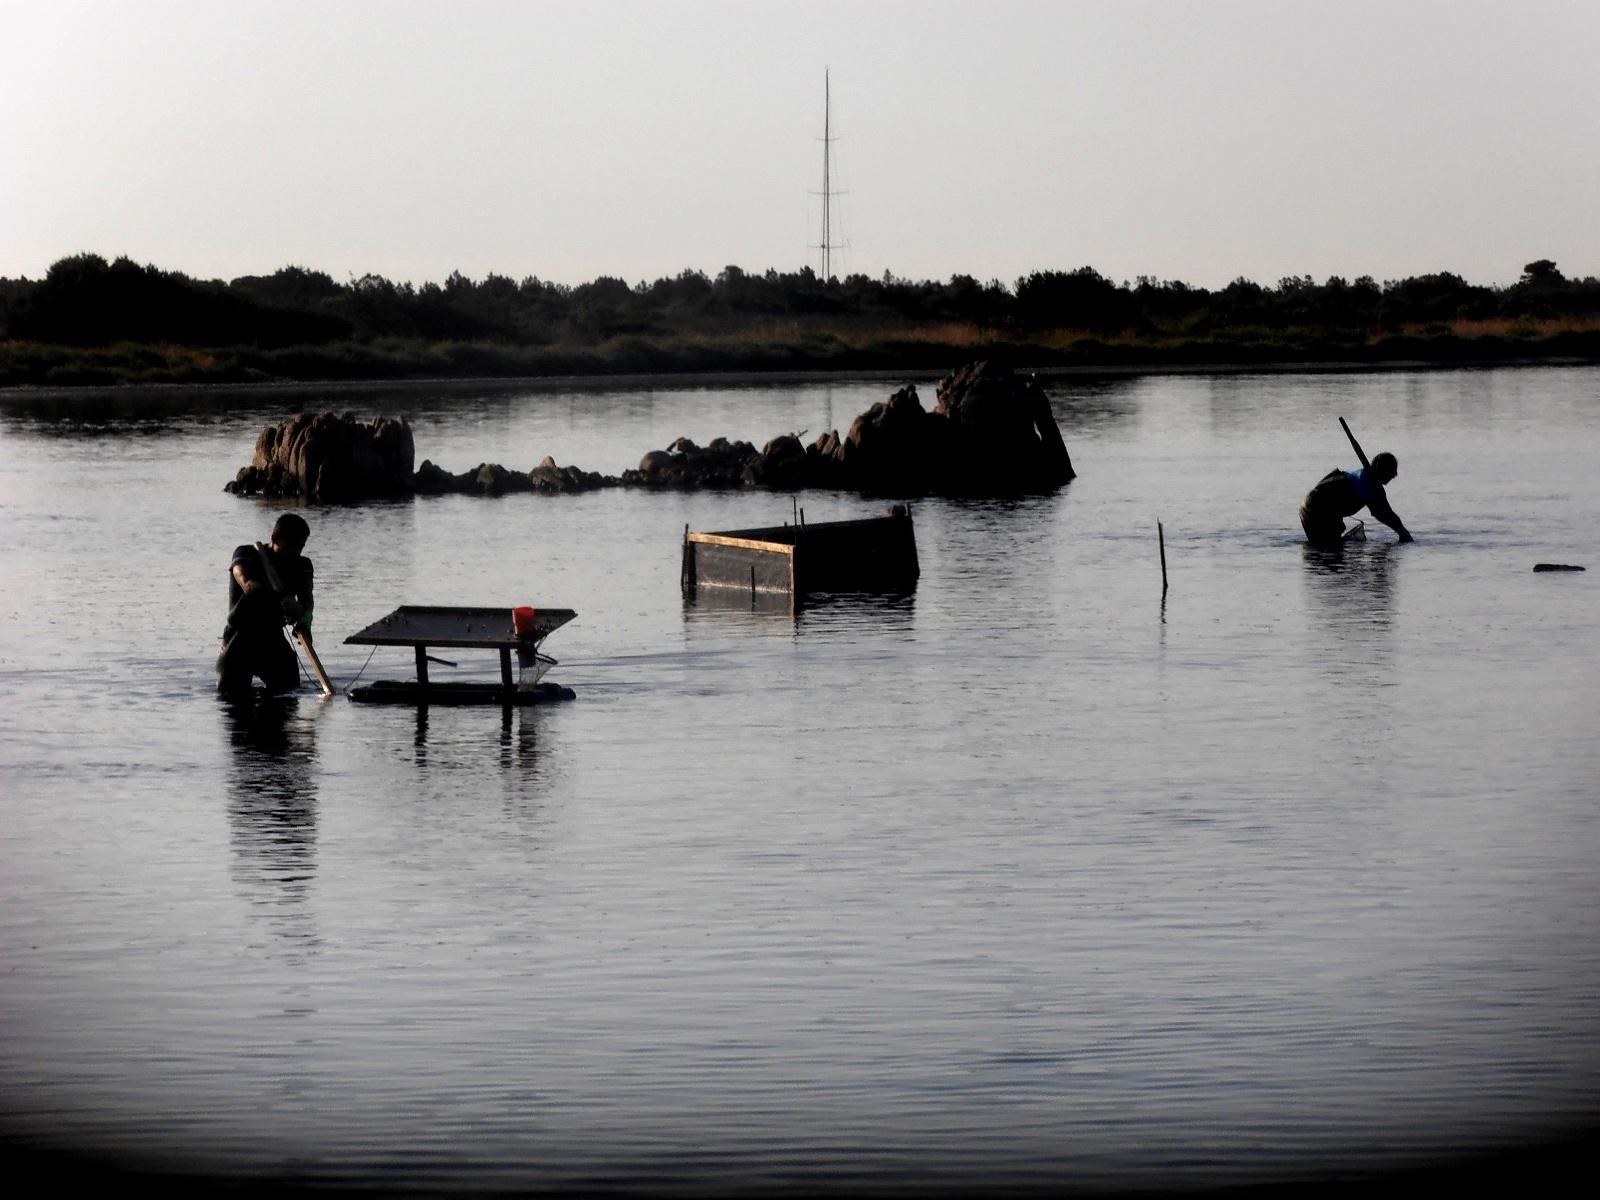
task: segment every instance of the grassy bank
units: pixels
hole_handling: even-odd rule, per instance
[[[1065,328],[1012,337],[975,325],[951,323],[878,330],[776,324],[731,335],[620,336],[589,344],[510,345],[496,342],[383,338],[265,349],[252,345],[208,347],[122,342],[102,347],[77,347],[22,340],[0,341],[0,387],[110,385],[128,383],[207,383],[393,380],[435,378],[701,374],[870,370],[945,371],[972,358],[993,357],[1032,367],[1176,368],[1184,366],[1342,364],[1358,367],[1410,362],[1485,364],[1510,361],[1600,361],[1600,317],[1548,320],[1461,320],[1408,327],[1395,332],[1355,335],[1322,329],[1235,328],[1209,337],[1096,335]]]

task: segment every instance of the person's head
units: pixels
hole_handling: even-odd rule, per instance
[[[1398,474],[1397,460],[1393,454],[1388,452],[1380,452],[1371,459],[1371,471],[1380,484],[1386,484],[1392,481]]]
[[[279,517],[272,530],[271,543],[274,548],[298,556],[308,540],[310,531],[307,522],[297,514],[287,513]]]

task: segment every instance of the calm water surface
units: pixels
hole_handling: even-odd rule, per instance
[[[568,605],[580,616],[547,643],[576,703],[527,711],[381,709],[302,695],[240,710],[210,694],[230,548],[267,534],[276,509],[221,493],[265,424],[300,406],[410,413],[419,453],[451,469],[556,460],[615,473],[670,440],[841,428],[894,383],[380,395],[199,392],[164,399],[0,399],[0,690],[7,714],[0,758],[0,1132],[8,1144],[213,1177],[425,1188],[687,1190],[1039,1183],[1204,1185],[1428,1163],[1585,1132],[1600,1108],[1600,602],[1600,369],[1541,369],[1449,373],[1055,381],[1049,390],[1081,477],[1054,496],[1002,503],[926,501],[915,508],[923,577],[913,598],[835,599],[798,617],[684,606],[677,592],[681,532],[784,520],[791,500],[766,494],[446,498],[311,511],[321,653],[336,681],[409,676],[407,652],[342,645],[342,637],[401,603]],[[1402,548],[1387,530],[1331,560],[1301,546],[1294,508],[1316,477],[1352,460],[1335,417],[1401,462],[1390,497],[1420,540]],[[866,515],[882,506],[840,493],[807,494],[808,520]],[[1162,601],[1156,520],[1165,522],[1171,589]],[[1585,575],[1533,574],[1540,560],[1588,564]],[[448,678],[495,673],[466,653]]]

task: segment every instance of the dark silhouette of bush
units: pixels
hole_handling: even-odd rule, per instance
[[[1112,333],[1148,325],[1139,309],[1136,296],[1125,287],[1119,288],[1090,267],[1086,266],[1070,272],[1036,272],[1018,280],[1015,290],[1015,313],[1023,327],[1034,330],[1060,328]]]
[[[266,307],[217,283],[197,283],[182,275],[139,266],[123,256],[108,264],[99,254],[78,254],[55,262],[42,282],[22,293],[12,306],[5,323],[11,336],[70,346],[102,346],[120,342],[166,342],[195,346],[259,345],[266,347],[330,341],[349,334],[346,326],[337,319],[299,307]]]

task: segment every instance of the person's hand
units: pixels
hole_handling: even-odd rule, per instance
[[[294,596],[283,596],[281,606],[286,622],[296,625],[308,622],[308,612]]]

